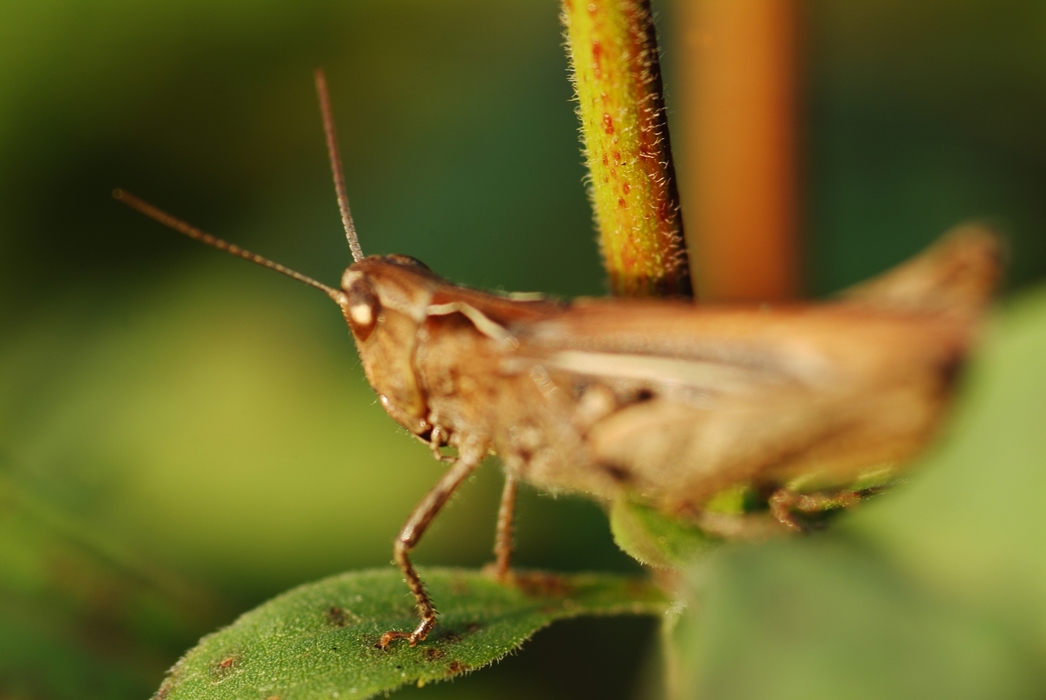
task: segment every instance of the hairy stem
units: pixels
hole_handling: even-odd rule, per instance
[[[563,0],[563,11],[585,152],[591,180],[590,191],[604,260],[613,294],[624,296],[690,296],[691,286],[665,111],[655,32],[647,0]]]

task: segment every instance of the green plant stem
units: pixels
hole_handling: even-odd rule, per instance
[[[563,15],[587,163],[591,179],[590,192],[612,293],[622,296],[691,296],[691,286],[665,111],[655,32],[647,0],[563,0]]]

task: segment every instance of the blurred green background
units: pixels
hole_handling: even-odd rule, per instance
[[[425,447],[403,434],[375,403],[338,310],[314,291],[182,239],[111,200],[112,187],[124,187],[208,230],[325,281],[336,281],[349,258],[340,228],[310,76],[317,64],[327,68],[355,219],[365,253],[409,252],[455,282],[486,288],[573,295],[602,293],[603,285],[587,201],[555,2],[444,0],[266,3],[185,0],[151,2],[44,0],[0,5],[0,698],[144,697],[158,686],[163,670],[198,637],[287,587],[346,569],[388,565],[392,538],[410,509],[440,473]],[[824,294],[901,260],[962,219],[990,218],[1011,237],[1011,287],[1029,285],[1046,271],[1046,7],[1034,0],[817,1],[804,4],[805,259],[810,293]],[[633,697],[655,632],[653,621],[602,620],[563,623],[493,670],[422,691],[430,697]],[[567,570],[636,568],[613,544],[600,508],[583,500],[526,493],[519,508],[518,560],[522,565]],[[488,559],[500,479],[492,463],[465,488],[418,551],[420,562],[476,566]],[[669,98],[685,71],[673,64],[673,3],[656,3],[664,42]]]

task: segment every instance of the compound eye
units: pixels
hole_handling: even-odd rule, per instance
[[[366,340],[372,332],[378,321],[381,308],[380,301],[369,280],[363,273],[347,270],[342,279],[342,286],[347,299],[347,304],[344,310],[345,315],[356,338],[361,341]]]
[[[402,254],[390,254],[385,256],[385,260],[406,266],[415,267],[426,270],[431,271],[427,265],[414,257]]]

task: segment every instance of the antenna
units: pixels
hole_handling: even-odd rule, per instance
[[[254,253],[209,234],[165,212],[121,189],[115,189],[112,194],[115,199],[170,228],[207,245],[245,259],[259,265],[273,270],[325,292],[330,298],[343,307],[348,303],[343,292],[328,286],[309,277]]]
[[[328,152],[342,220],[348,242],[353,259],[357,262],[364,258],[355,229],[350,210],[345,186],[344,177],[327,86],[325,75],[322,68],[316,68],[314,75],[326,139]]]

